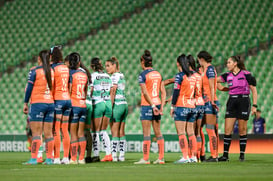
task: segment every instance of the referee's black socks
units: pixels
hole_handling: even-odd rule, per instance
[[[243,135],[241,136],[240,137],[240,157],[243,157],[245,152],[247,140],[247,135]]]
[[[223,156],[227,158],[228,158],[229,150],[232,138],[232,135],[224,135],[224,151]]]

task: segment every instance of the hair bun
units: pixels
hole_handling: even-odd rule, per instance
[[[144,55],[149,57],[150,55],[151,57],[151,54],[149,50],[145,50],[144,53]]]
[[[117,58],[114,56],[112,56],[111,59],[115,61],[117,61]]]

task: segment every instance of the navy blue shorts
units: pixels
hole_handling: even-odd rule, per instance
[[[202,105],[197,105],[195,109],[196,116],[196,120],[201,119],[202,121],[204,114],[204,106]]]
[[[195,108],[190,108],[180,107],[176,107],[174,111],[174,120],[176,121],[180,121],[193,122],[197,119],[196,118]]]
[[[86,108],[76,107],[72,107],[72,116],[71,123],[75,123],[84,122],[85,124],[86,118],[87,111]]]
[[[150,106],[141,106],[141,111],[139,112],[141,112],[140,116],[140,120],[161,120],[161,115],[154,115],[153,110],[154,109]],[[159,105],[156,106],[159,110],[161,106]]]
[[[54,118],[54,104],[52,103],[35,103],[30,105],[29,115],[29,121],[33,121],[48,122],[50,123],[53,122]]]
[[[71,101],[72,100],[55,100],[55,111],[56,115],[60,115],[60,114],[64,116],[69,116],[72,108]]]
[[[213,107],[210,101],[208,102],[206,102],[204,108],[205,106],[204,110],[205,108],[205,114],[210,114],[217,115],[218,113],[218,111],[214,108]],[[219,101],[214,101],[217,106],[219,107]]]

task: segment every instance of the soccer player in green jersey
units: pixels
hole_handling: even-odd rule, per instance
[[[105,65],[107,73],[111,74],[111,78],[113,85],[113,93],[111,97],[112,102],[113,106],[113,114],[111,120],[112,144],[112,153],[113,161],[125,161],[126,138],[125,135],[125,122],[128,112],[128,107],[125,96],[125,86],[126,80],[125,82],[124,74],[119,71],[119,63],[117,58],[115,57],[110,58],[112,59],[107,60]],[[118,147],[119,149],[119,159],[117,155],[118,149]]]

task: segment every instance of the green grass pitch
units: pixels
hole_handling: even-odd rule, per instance
[[[182,181],[205,180],[213,180],[222,181],[226,180],[230,181],[239,180],[245,180],[249,181],[253,180],[273,180],[273,155],[255,154],[246,154],[246,162],[238,162],[238,154],[230,154],[230,162],[212,163],[192,163],[180,165],[173,164],[173,162],[179,158],[181,154],[177,153],[166,153],[165,155],[166,165],[134,165],[133,162],[138,160],[142,157],[142,153],[127,153],[126,156],[127,160],[125,162],[111,163],[94,163],[83,165],[22,165],[22,163],[28,160],[30,156],[30,153],[9,152],[0,152],[0,181],[13,180],[19,181],[24,180],[31,180],[35,181],[42,180],[88,180],[97,181],[116,180],[120,181],[124,180],[128,181],[137,180],[157,180],[178,180]],[[156,154],[151,154],[151,161],[156,160]]]

